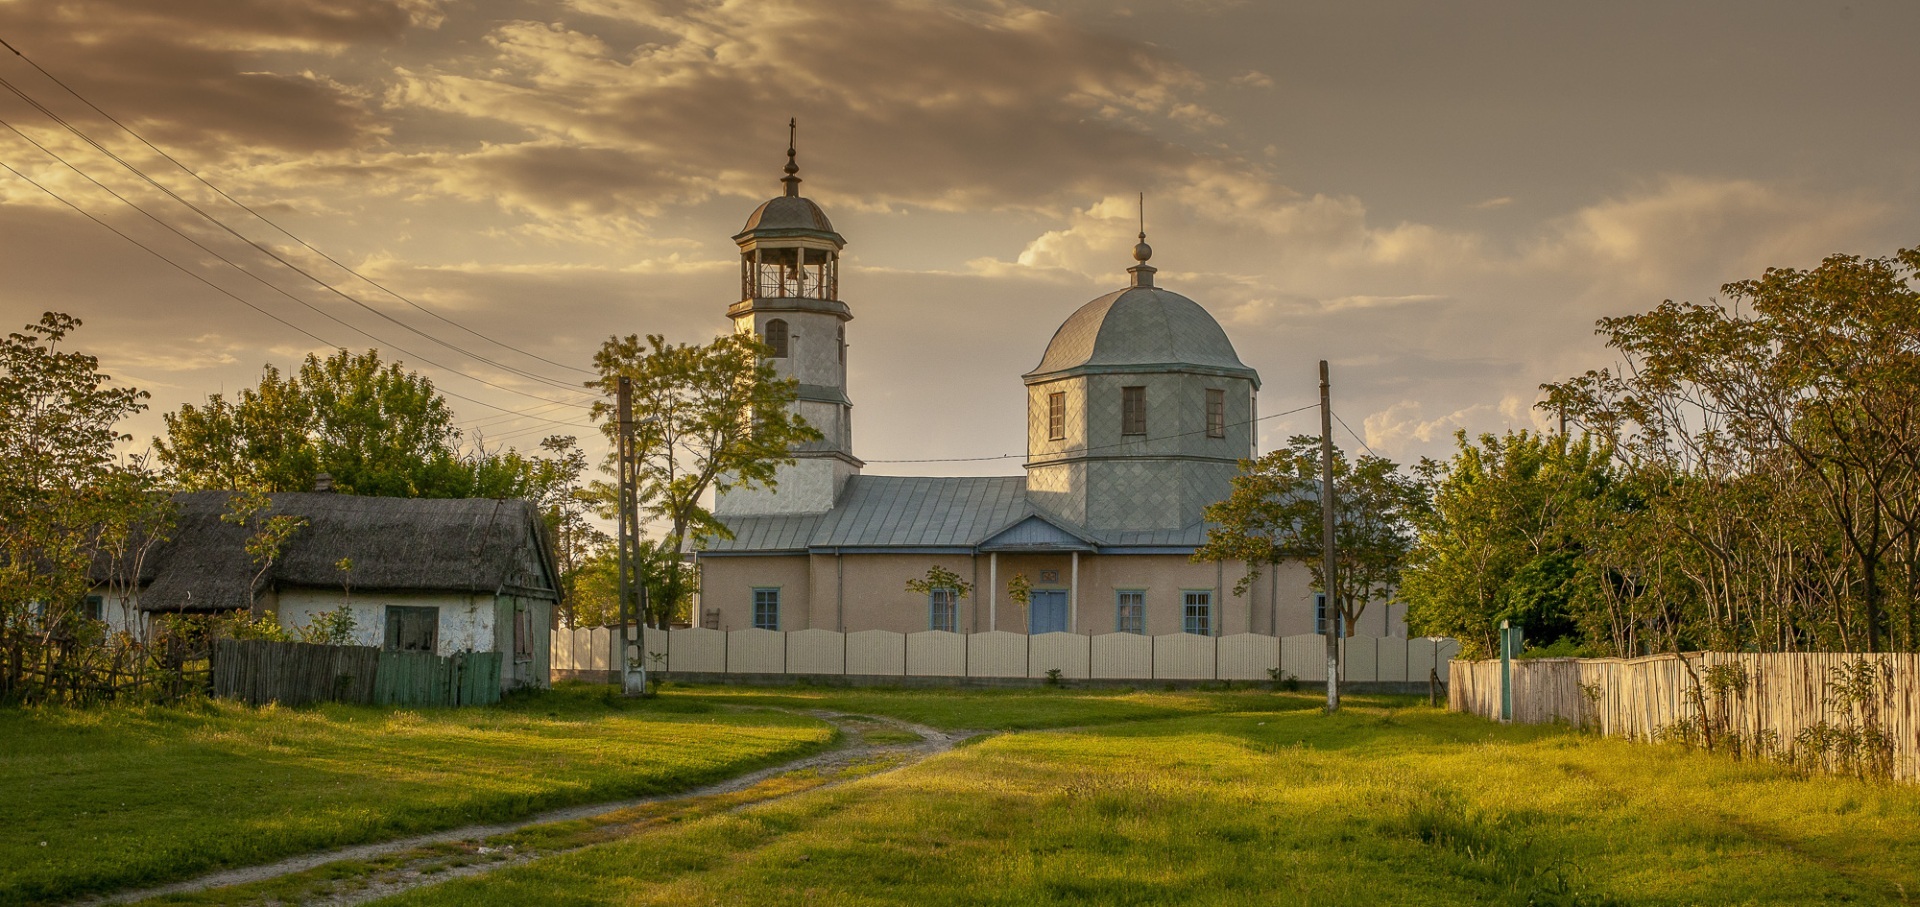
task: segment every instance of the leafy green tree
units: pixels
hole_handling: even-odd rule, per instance
[[[1581,614],[1591,603],[1582,597],[1589,567],[1584,542],[1615,484],[1609,451],[1584,437],[1577,442],[1523,431],[1469,440],[1464,431],[1457,434],[1458,453],[1446,464],[1425,463],[1430,503],[1413,517],[1418,536],[1400,587],[1412,632],[1458,638],[1469,658],[1493,652],[1498,624],[1504,619],[1524,628],[1529,638],[1547,643],[1562,639],[1582,641]]]
[[[76,632],[78,608],[90,586],[89,567],[101,551],[165,520],[150,481],[138,462],[118,463],[114,447],[128,438],[116,429],[117,422],[143,409],[147,393],[134,388],[110,386],[95,357],[63,347],[67,336],[82,325],[78,318],[52,312],[0,341],[0,696],[19,691],[24,668],[51,639]]]
[[[1322,457],[1319,437],[1294,436],[1287,447],[1243,463],[1228,499],[1206,508],[1207,519],[1218,524],[1192,558],[1197,561],[1242,561],[1248,568],[1235,587],[1236,594],[1244,594],[1265,570],[1288,560],[1308,565],[1316,588],[1325,591],[1322,547],[1321,483]],[[1336,583],[1330,600],[1342,616],[1349,636],[1369,605],[1393,598],[1412,540],[1410,522],[1425,504],[1420,484],[1389,460],[1369,455],[1350,462],[1337,448],[1333,463],[1336,522]]]
[[[488,450],[482,442],[465,451],[449,405],[427,377],[381,360],[377,350],[356,354],[342,349],[324,359],[310,354],[295,374],[284,376],[269,364],[256,388],[241,390],[233,402],[215,393],[202,405],[189,404],[165,416],[167,435],[155,441],[155,453],[171,480],[188,490],[308,491],[323,472],[341,493],[401,497],[538,497],[539,465],[515,450]]]
[[[650,619],[658,626],[687,606],[695,580],[682,555],[691,539],[710,536],[730,538],[731,534],[701,501],[710,492],[723,493],[733,487],[774,486],[777,465],[793,463],[792,447],[822,438],[819,432],[791,411],[797,396],[797,381],[780,378],[767,358],[772,351],[751,334],[731,334],[703,346],[667,344],[662,336],[608,338],[594,359],[602,378],[588,385],[606,396],[592,408],[612,440],[616,437],[615,400],[620,376],[630,379],[635,420],[653,419],[639,426],[636,459],[641,512],[661,525],[660,535],[643,556],[649,571]]]

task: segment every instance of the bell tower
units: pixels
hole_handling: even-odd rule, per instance
[[[847,361],[846,324],[853,316],[839,296],[839,257],[846,243],[817,204],[800,195],[795,143],[797,123],[790,120],[790,138],[783,178],[784,192],[759,206],[734,238],[741,255],[740,300],[727,309],[737,331],[756,333],[772,350],[771,362],[779,375],[799,382],[795,412],[824,435],[821,440],[793,449],[796,464],[778,468],[775,488],[734,489],[716,501],[716,515],[764,515],[820,513],[830,510],[846,480],[864,465],[852,452],[851,401],[846,391]]]

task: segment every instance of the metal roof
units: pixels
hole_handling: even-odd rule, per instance
[[[791,553],[860,549],[1054,550],[1145,549],[1157,552],[1190,550],[1204,544],[1208,524],[1198,523],[1181,529],[1132,531],[1093,531],[1034,508],[1027,499],[1025,477],[944,477],[852,476],[833,509],[823,514],[729,517],[724,520],[734,539],[707,538],[702,553],[719,555]]]
[[[1258,374],[1239,360],[1226,333],[1203,306],[1177,293],[1154,287],[1131,287],[1094,299],[1070,315],[1052,337],[1040,363],[1025,376],[1029,379],[1077,370],[1164,368],[1177,371],[1183,367],[1208,369],[1248,378],[1258,384]]]

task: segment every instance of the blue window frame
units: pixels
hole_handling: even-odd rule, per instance
[[[1145,604],[1146,592],[1142,590],[1118,590],[1116,594],[1116,632],[1145,635]]]
[[[957,590],[945,587],[931,589],[929,596],[929,629],[957,632],[958,601]]]
[[[753,593],[753,625],[755,628],[779,631],[780,627],[780,588],[754,588]]]
[[[1315,593],[1315,634],[1325,635],[1328,631],[1328,610],[1326,597],[1325,593]],[[1339,613],[1336,609],[1333,615],[1335,627],[1342,631],[1344,630],[1344,615]],[[1344,631],[1338,634],[1344,636]]]
[[[1212,607],[1212,592],[1208,590],[1193,590],[1183,592],[1183,632],[1191,634],[1209,636],[1213,636]]]

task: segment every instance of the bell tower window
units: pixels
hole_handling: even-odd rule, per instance
[[[765,343],[772,348],[772,358],[788,358],[790,346],[788,323],[782,319],[773,319],[766,323],[764,334]]]
[[[1122,436],[1142,436],[1147,433],[1146,422],[1146,399],[1144,386],[1128,386],[1122,388]]]

